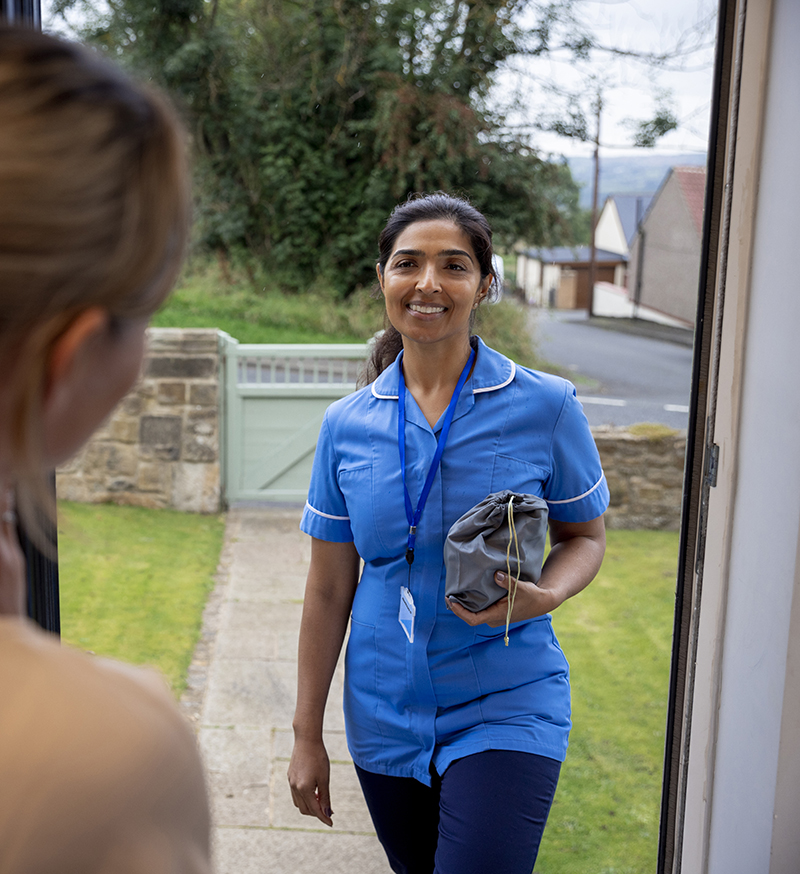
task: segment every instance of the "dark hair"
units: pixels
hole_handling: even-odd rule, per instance
[[[441,192],[426,195],[413,195],[404,203],[394,208],[379,237],[379,252],[378,267],[382,275],[394,248],[397,239],[404,230],[416,222],[438,220],[450,221],[458,227],[469,239],[477,259],[482,280],[491,274],[493,278],[490,290],[496,285],[493,262],[492,231],[484,215],[464,199]],[[385,317],[385,330],[376,340],[366,367],[365,379],[367,383],[371,382],[390,364],[394,361],[402,348],[402,337]]]

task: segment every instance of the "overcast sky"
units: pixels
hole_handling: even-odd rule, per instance
[[[665,52],[682,43],[686,47],[699,44],[704,47],[669,64],[669,69],[652,69],[636,61],[600,55],[590,64],[575,64],[566,57],[549,59],[513,59],[501,77],[497,91],[499,102],[513,94],[523,105],[522,111],[511,116],[516,124],[532,124],[552,107],[557,112],[558,100],[541,89],[540,81],[551,80],[566,88],[585,88],[586,76],[594,73],[604,84],[604,108],[601,126],[601,143],[606,145],[605,154],[625,154],[617,147],[631,144],[632,131],[625,123],[628,118],[643,119],[653,115],[655,96],[659,89],[669,89],[681,127],[660,140],[657,151],[705,152],[707,142],[713,70],[716,2],[712,0],[582,0],[579,7],[588,27],[602,44],[630,51]],[[593,146],[538,132],[533,135],[533,142],[545,151],[570,155],[590,155]]]

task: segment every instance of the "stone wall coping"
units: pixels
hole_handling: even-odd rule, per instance
[[[189,355],[206,354],[216,354],[218,350],[219,332],[216,328],[200,329],[158,328],[147,328],[148,355],[181,354]]]
[[[685,440],[687,437],[687,430],[670,430],[656,435],[632,433],[629,426],[600,425],[591,427],[592,433],[596,438],[606,436],[617,438],[621,437],[632,442],[656,442],[666,439],[681,439]]]

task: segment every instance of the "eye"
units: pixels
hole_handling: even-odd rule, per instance
[[[466,266],[458,262],[454,262],[447,265],[447,269],[458,271],[466,271]]]
[[[412,259],[404,258],[394,263],[394,269],[401,269],[413,267],[415,266],[415,262]]]

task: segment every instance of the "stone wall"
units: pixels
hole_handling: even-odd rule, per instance
[[[656,427],[634,426],[631,430],[610,427],[594,428],[593,433],[599,450],[609,486],[611,502],[605,517],[607,528],[637,529],[679,530],[680,521],[686,436],[685,432],[673,432]]]
[[[225,502],[220,487],[220,401],[218,335],[216,330],[150,329],[148,336],[149,349],[141,381],[77,458],[58,471],[58,495],[64,499],[85,502],[111,502],[158,508],[166,507],[195,512],[218,512]],[[679,528],[686,435],[641,425],[630,430],[609,427],[593,429],[611,491],[611,505],[605,518],[609,528],[639,528],[675,530]]]
[[[219,359],[218,332],[214,329],[149,329],[147,356],[141,380],[79,455],[58,471],[57,488],[59,498],[89,503],[110,502],[156,508],[170,507],[190,512],[216,512],[221,508],[220,475]]]

